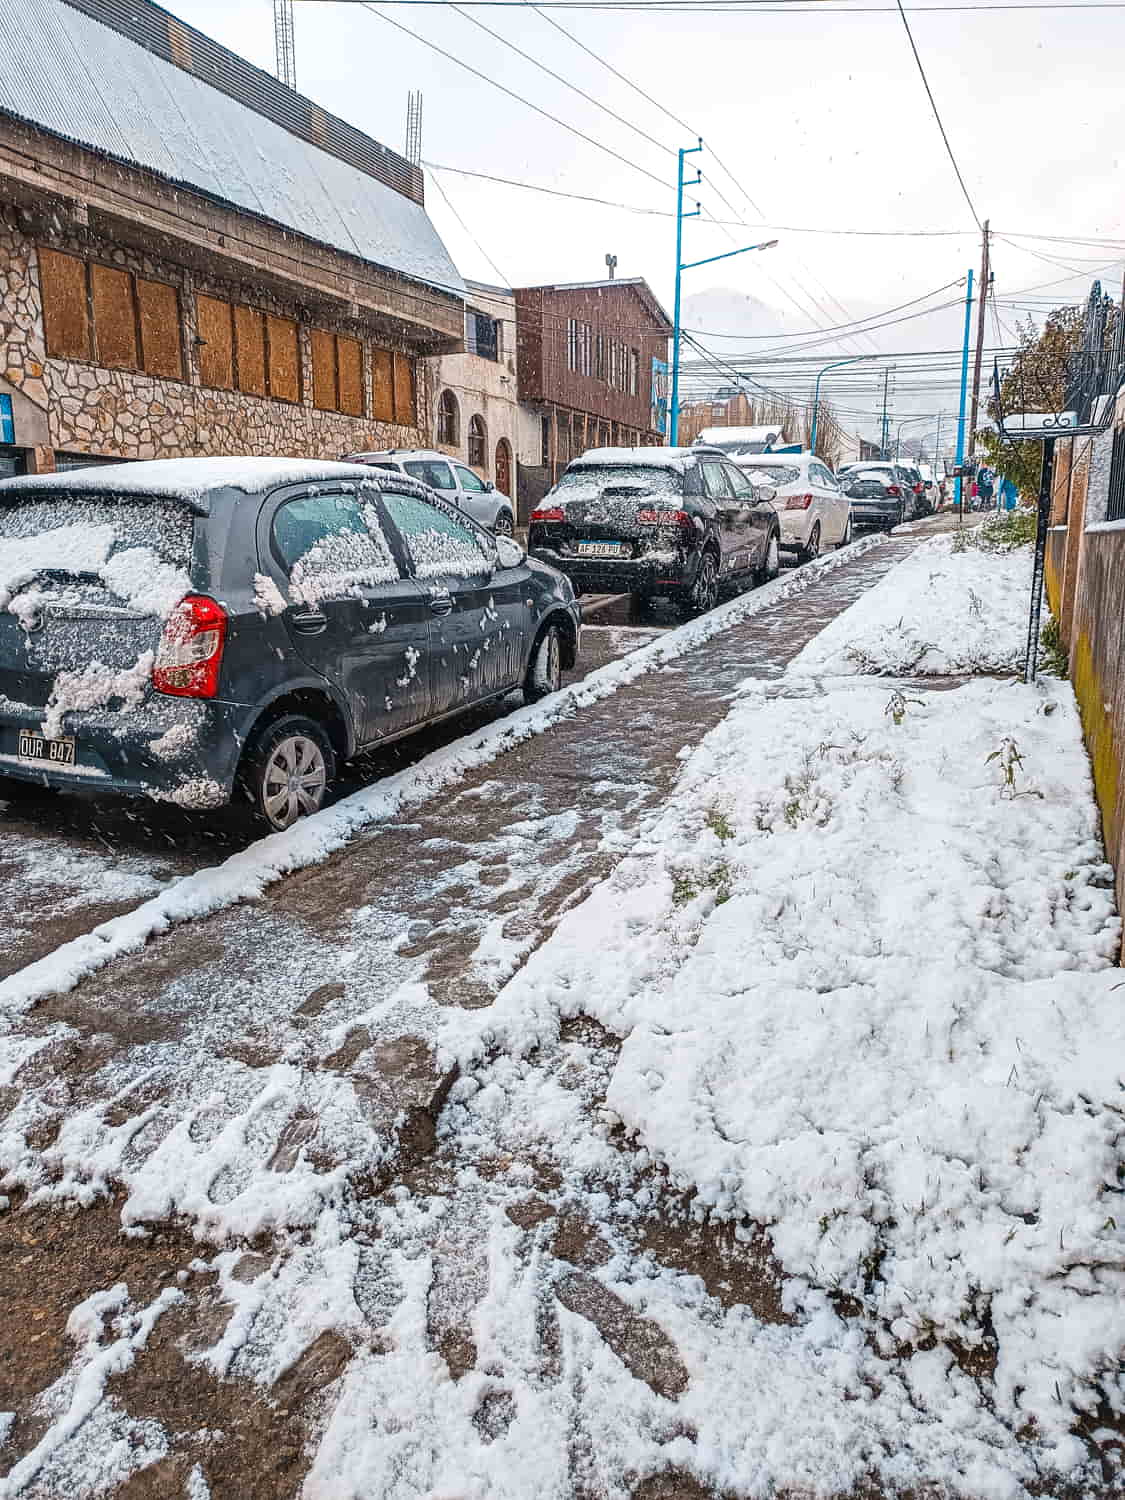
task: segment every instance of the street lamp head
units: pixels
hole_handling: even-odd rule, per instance
[[[766,242],[758,246],[758,250],[766,250],[774,248],[778,245],[779,241],[776,239]]]

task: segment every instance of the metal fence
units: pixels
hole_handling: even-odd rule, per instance
[[[1106,518],[1110,520],[1125,519],[1125,428],[1118,428],[1114,435],[1109,478],[1108,500]]]

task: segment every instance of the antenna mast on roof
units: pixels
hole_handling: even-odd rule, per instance
[[[273,0],[274,18],[276,75],[281,82],[291,88],[296,89],[295,54],[293,12],[293,0]]]
[[[408,91],[405,145],[405,158],[415,166],[420,165],[422,149],[422,91]]]

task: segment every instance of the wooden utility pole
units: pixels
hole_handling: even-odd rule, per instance
[[[982,255],[978,299],[977,339],[975,353],[969,427],[967,437],[967,450],[970,458],[974,448],[974,437],[977,425],[987,302],[990,288],[989,220],[985,220],[982,233]]]

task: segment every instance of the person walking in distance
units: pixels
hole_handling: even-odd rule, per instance
[[[977,480],[982,510],[987,510],[992,508],[995,483],[995,471],[987,465],[983,465],[979,471]]]

